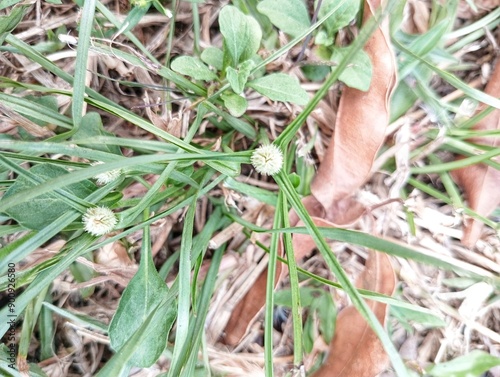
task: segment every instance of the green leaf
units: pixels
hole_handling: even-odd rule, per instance
[[[225,187],[243,193],[243,194],[259,200],[260,202],[268,204],[274,207],[276,206],[277,199],[277,195],[273,192],[260,188],[241,182],[237,181],[229,176],[224,182]]]
[[[253,17],[245,15],[235,7],[227,5],[221,10],[219,16],[219,24],[220,30],[224,38],[224,55],[229,57],[229,66],[236,67],[240,63],[249,59],[258,51],[262,36],[262,32],[259,24]]]
[[[368,90],[370,86],[372,73],[372,67],[370,59],[366,53],[362,50],[358,50],[355,57],[352,61],[342,72],[338,78],[350,87],[364,91]],[[344,48],[336,48],[333,52],[331,59],[335,64],[340,63],[348,53],[349,47]]]
[[[287,102],[291,102],[300,105],[305,105],[309,99],[307,92],[300,86],[298,79],[282,73],[274,73],[249,82],[248,86],[260,93],[270,98],[271,100]]]
[[[131,9],[119,30],[115,34],[115,38],[118,36],[131,30],[135,27],[147,12],[149,10],[151,3],[147,2],[144,2],[141,7],[137,4]]]
[[[310,21],[307,8],[303,0],[265,0],[258,3],[257,10],[261,13],[267,16],[274,25],[284,32],[295,38],[296,37],[310,26]]]
[[[211,66],[220,71],[223,69],[223,52],[219,48],[213,47],[207,47],[201,54],[201,60],[210,66]]]
[[[327,75],[331,72],[331,68],[330,66],[322,65],[306,65],[301,68],[303,73],[307,79],[311,81],[320,82],[324,80]]]
[[[468,354],[457,358],[453,360],[433,366],[427,370],[430,375],[436,377],[478,377],[493,367],[500,365],[500,358],[491,355],[483,351],[475,350]]]
[[[391,305],[390,310],[391,314],[402,322],[414,321],[424,326],[429,327],[444,327],[446,324],[444,320],[431,311],[416,307],[412,308],[408,308],[401,306],[395,306]]]
[[[104,129],[100,114],[93,112],[89,112],[83,117],[81,122],[81,126],[75,133],[71,139],[78,144],[78,140],[92,139],[101,136],[106,136],[113,137],[114,135],[108,132]],[[121,151],[119,146],[110,144],[80,144],[82,146],[100,151],[112,153],[118,155],[122,155]]]
[[[188,56],[181,56],[172,61],[171,65],[171,69],[179,73],[193,78],[197,80],[211,81],[216,79],[218,77],[199,59],[194,57]]]
[[[243,91],[249,77],[252,69],[255,67],[255,63],[251,60],[247,60],[240,65],[238,69],[234,69],[233,67],[226,67],[226,76],[229,83],[233,91],[237,94],[241,94]]]
[[[303,337],[304,351],[309,354],[312,350],[314,345],[314,342],[317,337],[317,333],[316,329],[314,325],[314,320],[315,318],[314,313],[309,313],[305,322],[304,326]]]
[[[90,280],[95,276],[95,272],[92,268],[87,265],[79,263],[74,263],[70,265],[70,270],[76,282],[81,283],[86,282]],[[90,297],[94,293],[95,289],[95,285],[91,285],[84,288],[79,289],[79,294],[80,292],[81,297],[85,299]],[[83,256],[83,258],[87,259],[93,262],[93,253],[88,254]]]
[[[38,97],[29,95],[23,98],[31,101],[54,112],[58,113],[58,103],[56,97],[51,95]],[[37,124],[43,127],[47,126],[49,124],[45,121],[25,114],[25,117]]]
[[[51,193],[47,193],[38,196],[30,200],[11,207],[5,212],[23,226],[29,229],[40,230],[71,209],[73,208],[59,197]],[[39,164],[28,170],[43,181],[50,180],[69,173],[64,168],[50,164]],[[98,188],[89,180],[85,180],[80,182],[69,185],[65,187],[65,191],[70,193],[80,198],[85,198]],[[23,176],[19,176],[16,181],[3,196],[2,201],[6,201],[10,197],[23,191],[38,186],[27,178]]]
[[[332,36],[331,36],[324,30],[320,30],[316,35],[314,41],[316,45],[320,45],[328,47],[329,46],[333,45],[334,41]]]
[[[344,2],[336,12],[331,16],[327,19],[323,25],[327,30],[330,35],[332,35],[342,28],[348,25],[355,17],[358,11],[360,5],[359,1],[352,0]],[[324,17],[329,11],[338,6],[338,0],[323,0],[318,14],[319,18]],[[317,6],[318,0],[315,1],[315,6]]]
[[[139,270],[129,283],[122,296],[117,310],[110,324],[109,331],[111,346],[115,351],[120,352],[133,337],[135,332],[144,325],[146,320],[150,319],[148,326],[142,330],[148,333],[147,339],[142,342],[136,343],[133,357],[128,361],[131,365],[142,367],[148,367],[155,363],[165,348],[168,334],[173,321],[173,314],[175,310],[175,305],[170,305],[167,312],[160,313],[158,308],[166,298],[168,291],[166,284],[159,275],[152,261],[149,231],[149,227],[145,227]],[[152,319],[151,315],[156,312]]]
[[[0,10],[2,10],[8,7],[10,7],[22,1],[23,0],[0,0]]]
[[[224,104],[229,111],[230,114],[235,117],[239,117],[243,115],[247,108],[248,104],[247,100],[243,97],[234,93],[226,92],[221,95],[221,97],[224,102]]]
[[[21,21],[24,16],[25,11],[27,6],[16,5],[8,15],[4,16],[0,16],[0,45],[2,45],[7,35],[8,34],[15,29],[15,28]]]
[[[334,335],[335,329],[337,310],[332,297],[330,293],[326,291],[322,291],[322,295],[318,298],[316,308],[318,314],[319,320],[319,329],[326,343],[330,343]]]

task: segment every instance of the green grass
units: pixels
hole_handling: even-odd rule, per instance
[[[148,49],[131,28],[113,39],[123,25],[114,14],[99,1],[84,1],[78,25],[68,25],[78,38],[75,60],[55,64],[42,48],[45,41],[52,40],[54,52],[69,49],[55,37],[67,33],[63,27],[28,41],[18,39],[18,31],[24,28],[16,11],[2,18],[12,24],[0,30],[0,53],[24,56],[30,64],[38,64],[42,72],[65,83],[51,87],[27,78],[0,76],[0,113],[6,108],[33,123],[38,129],[52,131],[53,136],[38,138],[19,126],[0,136],[0,192],[9,196],[0,200],[0,289],[6,293],[9,286],[8,268],[15,263],[17,296],[13,313],[7,305],[0,309],[1,319],[13,314],[18,321],[19,356],[24,359],[50,359],[61,345],[55,341],[58,324],[54,317],[70,321],[113,340],[127,333],[128,339],[92,373],[99,376],[126,376],[132,366],[149,367],[151,355],[163,355],[171,366],[162,376],[208,375],[210,368],[205,322],[224,280],[218,269],[229,250],[227,242],[213,251],[209,249],[210,239],[233,223],[241,224],[248,239],[237,250],[243,252],[256,234],[270,233],[270,245],[255,244],[270,254],[264,314],[264,369],[267,376],[279,375],[274,364],[273,322],[276,263],[288,263],[293,333],[293,364],[298,368],[304,362],[306,338],[312,337],[302,318],[310,307],[302,305],[301,286],[305,284],[342,290],[379,336],[398,376],[411,375],[391,339],[392,333],[382,327],[362,298],[371,298],[412,313],[415,322],[441,319],[435,311],[372,292],[356,289],[331,247],[332,241],[372,249],[476,281],[485,281],[499,292],[500,280],[495,274],[472,263],[354,230],[317,227],[301,203],[301,194],[309,192],[311,168],[305,158],[295,157],[295,142],[308,119],[376,29],[379,21],[368,22],[350,43],[348,53],[324,79],[298,113],[291,113],[275,140],[257,110],[249,108],[243,117],[236,117],[223,94],[234,94],[237,86],[223,71],[213,70],[216,80],[195,80],[169,69],[173,51],[180,49],[187,56],[198,58],[204,48],[201,3],[187,3],[192,11],[193,51],[184,50],[178,32],[187,25],[178,20],[180,1],[166,4],[173,13],[162,55]],[[492,109],[467,119],[456,117],[461,101],[468,99],[500,108],[499,100],[467,85],[464,69],[452,54],[485,36],[485,30],[497,27],[500,17],[497,9],[454,31],[457,1],[432,5],[429,30],[419,37],[401,32],[402,2],[390,1],[382,18],[390,14],[394,46],[398,55],[399,84],[391,104],[392,121],[399,121],[417,105],[425,108],[438,120],[421,135],[425,141],[409,153],[413,163],[400,199],[415,189],[425,197],[479,220],[498,232],[498,221],[480,215],[469,209],[449,175],[451,170],[483,162],[498,170],[498,148],[478,147],[467,140],[479,136],[498,137],[498,131],[480,132],[470,128]],[[99,275],[77,260],[85,256],[93,263],[96,250],[114,243],[124,245],[134,262],[134,251],[140,246],[141,266],[154,260],[144,271],[144,283],[119,304],[145,301],[147,309],[138,319],[133,331],[123,325],[112,328],[105,322],[67,307],[55,299],[59,278],[88,273],[87,279]],[[191,113],[186,134],[178,138],[151,122],[140,110],[127,108],[86,83],[91,56],[104,57],[145,71],[166,89],[167,109],[182,116],[176,94],[185,98],[186,111]],[[322,32],[345,0],[281,45],[276,44],[276,33],[268,19],[257,10],[257,1],[234,1],[235,8],[254,16],[264,33],[258,46],[273,46],[272,50],[228,63],[236,52],[225,46],[223,65],[239,72],[245,82],[271,74],[264,69],[290,57],[310,33]],[[267,181],[277,184],[278,192],[236,178],[254,176],[249,160],[253,150],[270,139],[285,152],[285,169]],[[274,208],[274,218],[266,220],[271,229],[243,220],[238,211],[226,205],[221,187]],[[291,238],[293,233],[310,234],[333,280],[306,270],[294,258]],[[105,206],[114,210],[118,223],[104,239],[85,233],[81,219],[88,207]],[[182,225],[174,229],[167,242],[175,245],[168,256],[152,259],[153,231],[159,222],[177,218]],[[62,250],[35,263],[32,256],[56,239],[65,240]],[[122,175],[115,181],[99,187],[94,184],[96,175],[119,169]],[[460,99],[445,104],[440,86],[448,85],[464,92]],[[140,26],[144,15],[167,11],[156,1],[147,13],[138,11],[130,20]],[[158,279],[172,283],[148,301],[148,291]],[[17,375],[7,366],[5,341],[0,351],[0,371]],[[287,214],[293,208],[305,225],[292,228]],[[42,228],[32,225],[48,218],[41,208],[51,205],[55,213]],[[419,157],[440,135],[442,144],[425,158]],[[382,166],[382,173],[392,174],[397,167],[393,157]],[[85,294],[96,291],[83,289],[71,294],[86,306]],[[467,157],[457,161],[442,161],[451,152]],[[33,16],[33,11],[18,3],[26,20]],[[7,320],[0,324],[2,337],[10,330]],[[240,65],[254,59],[247,76]],[[46,375],[32,362],[32,375]],[[50,173],[40,175],[30,170],[40,166]],[[278,255],[280,236],[287,258]],[[60,107],[57,102],[70,99],[70,107]],[[117,119],[123,122],[122,131],[112,125]],[[298,100],[285,92],[283,102]],[[429,185],[428,177],[440,180],[436,186]],[[35,338],[40,352],[32,353]],[[272,97],[271,91],[254,94]],[[126,311],[118,307],[118,314],[126,316]],[[64,169],[68,172],[58,176],[57,169]],[[414,214],[406,208],[409,221]],[[140,193],[131,197],[132,188]],[[342,25],[346,31],[355,27]]]

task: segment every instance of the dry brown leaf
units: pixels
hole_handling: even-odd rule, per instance
[[[482,216],[488,216],[500,203],[500,171],[490,166],[483,164],[477,164],[453,171],[452,175],[460,186],[462,187],[469,202],[469,207]],[[472,219],[467,219],[464,223],[464,234],[461,242],[467,247],[472,248],[480,237],[482,226],[482,222]],[[500,129],[500,110],[496,109],[473,127],[476,130],[496,130]],[[500,97],[500,64],[497,63],[495,69],[485,90],[485,92],[494,97]],[[488,145],[494,147],[500,147],[500,137],[493,138],[476,138],[470,141],[480,144]],[[479,111],[484,110],[485,106],[482,106]]]
[[[396,66],[393,52],[391,48],[388,23],[386,19],[373,34],[365,46],[365,51],[370,57],[373,67],[372,79],[369,90],[365,92],[348,87],[344,89],[340,102],[334,134],[332,138],[328,149],[311,186],[312,193],[316,198],[326,209],[328,220],[336,222],[334,218],[335,212],[331,210],[334,204],[349,197],[361,187],[369,177],[370,171],[376,155],[385,138],[385,130],[389,121],[389,99],[396,82]],[[367,1],[368,6],[365,6],[364,21],[368,19],[380,5],[380,1]]]
[[[431,6],[430,1],[414,0],[409,0],[406,4],[404,10],[404,18],[401,24],[401,30],[409,34],[422,34],[428,31],[430,14],[429,10]]]
[[[382,372],[387,366],[388,358],[380,341],[375,333],[354,306],[349,306],[341,311],[337,319],[337,324],[334,338],[330,346],[329,354],[326,361],[319,370],[311,376],[316,377],[372,377]],[[383,253],[370,251],[365,269],[359,278],[356,284],[358,288],[370,290],[392,296],[396,283],[392,266],[389,257]],[[387,305],[376,301],[369,301],[368,305],[382,325],[385,321]]]

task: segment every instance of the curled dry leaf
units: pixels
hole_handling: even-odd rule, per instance
[[[342,200],[346,203],[347,199],[361,187],[369,177],[370,171],[375,157],[385,138],[385,130],[389,121],[389,99],[396,82],[396,65],[390,44],[389,27],[386,19],[374,33],[365,46],[365,51],[370,57],[373,67],[373,72],[370,87],[366,92],[348,87],[344,89],[340,102],[335,129],[328,149],[311,186],[312,195],[326,208],[328,220],[339,223],[335,218],[339,214],[331,210],[334,204]],[[365,21],[374,14],[374,9],[380,6],[380,1],[366,1],[364,17]]]
[[[497,189],[500,185],[500,171],[490,166],[483,164],[477,164],[453,171],[452,175],[457,182],[463,189],[466,196],[469,202],[469,207],[482,216],[487,216],[500,204],[500,190]],[[466,219],[464,223],[464,234],[461,242],[466,246],[470,248],[474,246],[481,235],[482,224],[479,220]],[[473,128],[478,131],[495,130],[500,129],[500,110],[496,109],[486,117],[476,124]],[[497,63],[495,69],[485,90],[485,92],[496,98],[500,96],[500,64]],[[480,138],[471,139],[472,142],[479,144],[487,145],[498,148],[500,145],[500,137]],[[480,111],[485,109],[485,106],[481,106]]]

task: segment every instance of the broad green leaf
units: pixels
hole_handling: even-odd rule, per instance
[[[113,134],[108,132],[104,129],[100,114],[93,112],[89,112],[83,117],[81,122],[81,126],[75,133],[72,138],[74,142],[78,143],[79,140],[92,139],[101,136],[106,136],[113,137]],[[82,146],[100,151],[112,153],[118,155],[122,155],[121,151],[119,146],[111,144],[81,144]]]
[[[227,5],[221,10],[219,16],[219,24],[220,30],[224,38],[224,54],[229,57],[229,66],[236,67],[240,63],[249,59],[258,51],[262,36],[262,32],[259,24],[253,17],[245,15],[235,7]]]
[[[272,23],[282,31],[293,37],[297,37],[302,32],[306,30],[310,25],[310,21],[307,8],[303,0],[265,0],[258,3],[257,10],[268,17]]]
[[[370,86],[372,74],[372,65],[369,57],[363,50],[359,50],[356,54],[356,56],[353,60],[342,72],[339,77],[340,80],[350,87],[364,91],[368,90]],[[348,52],[349,48],[336,48],[333,52],[331,59],[336,65],[341,62]]]
[[[229,93],[224,93],[220,96],[224,102],[225,107],[228,109],[230,114],[235,117],[239,117],[243,115],[247,108],[248,104],[247,100],[243,97],[237,94],[227,92]]]
[[[496,366],[500,365],[500,358],[491,355],[483,351],[475,350],[468,354],[457,358],[453,360],[433,366],[427,370],[427,373],[434,377],[479,377],[485,372]]]
[[[172,70],[184,75],[194,78],[196,80],[200,80],[209,81],[214,80],[218,77],[199,59],[194,57],[188,56],[180,56],[172,61],[171,66]]]
[[[252,81],[248,82],[248,86],[260,93],[270,98],[271,100],[287,102],[291,102],[300,105],[305,105],[309,99],[307,92],[300,86],[298,79],[282,73],[274,73]]]
[[[131,365],[142,367],[148,367],[155,363],[165,348],[168,333],[172,324],[175,305],[171,305],[166,313],[158,310],[168,293],[168,288],[157,272],[152,259],[149,232],[149,228],[145,227],[144,232],[141,261],[138,271],[129,283],[122,296],[117,310],[110,324],[109,331],[111,346],[115,351],[120,352],[133,337],[135,332],[144,325],[146,320],[150,320],[148,325],[143,331],[148,333],[147,339],[142,342],[136,343],[133,357],[128,361]]]
[[[71,209],[73,208],[59,197],[52,193],[46,193],[14,206],[11,207],[5,212],[23,226],[29,229],[40,230]],[[65,169],[55,165],[49,164],[39,164],[28,170],[33,174],[42,180],[47,181],[69,173]],[[83,181],[65,186],[64,190],[80,198],[85,198],[98,188],[88,180]],[[8,201],[8,198],[14,195],[36,186],[37,185],[23,176],[19,176],[16,181],[3,196],[2,201]]]
[[[129,376],[129,372],[133,363],[134,359],[138,356],[137,351],[138,345],[147,344],[151,336],[154,337],[166,329],[166,337],[175,319],[175,310],[172,310],[174,306],[169,300],[161,304],[156,310],[151,312],[144,320],[140,322],[140,326],[132,333],[130,339],[124,345],[104,366],[95,377],[124,377]],[[162,327],[158,325],[162,322],[166,322],[168,326]]]
[[[208,65],[213,67],[219,71],[223,70],[223,52],[219,48],[213,47],[207,47],[201,54],[201,60]]]
[[[232,89],[237,95],[242,93],[247,82],[252,69],[255,67],[255,63],[251,60],[247,60],[240,65],[237,70],[232,67],[226,67],[226,76],[229,83]]]
[[[339,9],[331,16],[325,21],[324,25],[330,35],[335,33],[342,28],[348,25],[355,17],[357,13],[360,6],[360,0],[351,0],[343,3]],[[319,18],[323,17],[331,10],[338,5],[338,0],[323,0],[318,14]],[[318,0],[315,1],[315,6],[319,5],[318,4]]]

